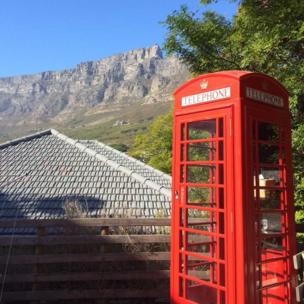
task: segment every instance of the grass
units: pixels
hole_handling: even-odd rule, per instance
[[[96,139],[109,145],[122,144],[129,146],[132,144],[133,140],[136,135],[145,131],[150,123],[158,116],[167,112],[170,107],[170,103],[162,103],[160,104],[148,104],[150,105],[136,104],[128,105],[120,108],[115,111],[109,113],[110,119],[102,113],[100,115],[94,114],[91,116],[87,116],[86,122],[80,126],[70,125],[59,130],[68,136],[77,139]],[[128,124],[116,125],[117,120],[126,122]]]

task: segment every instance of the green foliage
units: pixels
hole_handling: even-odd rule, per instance
[[[133,145],[129,151],[130,155],[154,167],[167,173],[171,173],[172,147],[172,110],[168,114],[160,116],[154,120],[148,128],[147,132],[136,136]]]
[[[167,17],[165,24],[168,26],[168,34],[165,44],[165,48],[169,54],[175,54],[186,63],[194,74],[198,74],[202,72],[234,68],[240,68],[235,62],[231,61],[231,58],[224,53],[228,47],[229,41],[229,34],[232,30],[232,24],[223,17],[213,12],[208,11],[203,13],[202,20],[198,19],[195,14],[188,11],[186,6],[182,6],[180,10]]]
[[[165,43],[165,48],[169,54],[173,54],[179,57],[190,69],[194,75],[229,69],[237,69],[263,72],[281,81],[290,92],[290,108],[293,120],[293,151],[295,178],[296,220],[304,223],[304,85],[304,1],[294,0],[240,0],[237,14],[232,21],[212,11],[191,13],[185,5],[167,17],[164,23],[167,28],[167,37]],[[131,154],[136,157],[166,172],[170,172],[171,158],[171,128],[172,120],[171,113],[156,120],[150,127],[147,133],[137,136]],[[207,5],[217,0],[200,0],[201,5]]]
[[[128,150],[128,146],[124,144],[118,143],[116,144],[112,144],[111,147],[113,147],[113,148],[122,152],[127,152]]]
[[[159,103],[157,107],[153,104],[134,103],[131,107],[130,104],[122,105],[110,105],[105,108],[104,111],[98,112],[98,111],[88,114],[82,115],[76,120],[82,119],[80,126],[79,123],[74,124],[67,120],[64,129],[57,125],[56,128],[61,132],[73,138],[82,139],[95,139],[112,146],[124,152],[125,149],[122,145],[130,147],[135,136],[145,131],[153,119],[166,112],[167,112],[170,107],[170,103]],[[119,125],[115,124],[117,120],[122,120],[127,121],[130,123]]]
[[[304,202],[303,204],[304,198],[304,123],[300,124],[298,126],[294,128],[293,135],[294,167],[295,191],[295,201],[297,210],[296,215],[296,219],[298,223],[304,223],[304,212],[303,208]]]
[[[295,194],[297,211],[296,216],[298,222],[304,221],[304,163],[304,46],[304,1],[294,0],[240,0],[238,12],[231,22],[215,12],[192,13],[184,6],[167,17],[164,23],[167,27],[167,36],[165,44],[165,48],[169,54],[174,54],[187,64],[194,75],[229,69],[239,69],[263,72],[278,79],[290,92],[290,108],[293,120],[293,152],[295,175]],[[218,1],[212,0],[200,0],[201,4],[205,5]]]
[[[185,6],[167,17],[165,24],[168,30],[165,46],[169,54],[174,54],[181,58],[191,69],[194,74],[209,72],[226,69],[244,69],[264,72],[285,81],[285,85],[289,88],[293,82],[298,81],[303,77],[303,66],[299,66],[299,59],[302,63],[304,52],[303,46],[304,40],[304,26],[303,22],[304,14],[304,2],[296,0],[257,0],[242,0],[238,12],[233,21],[229,21],[217,13],[208,11],[201,14],[189,12]],[[200,1],[208,4],[215,1]]]

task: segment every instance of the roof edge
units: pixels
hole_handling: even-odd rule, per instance
[[[13,140],[4,142],[5,143],[0,144],[0,149],[2,149],[13,145],[20,144],[18,143],[29,141],[36,138],[39,138],[46,135],[51,135],[52,133],[52,129],[48,129],[46,130],[42,130],[44,131],[37,132],[33,134],[21,137],[18,138]]]
[[[164,177],[171,181],[171,176],[163,172],[148,165],[131,156],[128,155],[112,147],[100,142],[97,140],[93,140],[95,143],[101,146],[104,146],[110,150],[111,150],[118,154],[128,158],[135,162],[140,164],[149,169],[161,175],[161,177]]]
[[[121,165],[92,149],[87,147],[79,142],[79,140],[75,140],[70,138],[54,129],[50,129],[49,131],[52,135],[56,136],[60,139],[76,147],[81,151],[86,153],[94,157],[103,162],[114,169],[119,171],[140,183],[149,187],[161,194],[171,199],[171,191],[164,188],[163,186],[159,185],[152,181],[138,174],[134,171],[126,167]]]

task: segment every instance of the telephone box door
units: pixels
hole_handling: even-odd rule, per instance
[[[247,219],[255,221],[250,225],[255,228],[255,232],[247,239],[251,241],[252,250],[249,250],[254,253],[255,273],[255,283],[256,293],[252,296],[256,297],[255,303],[262,304],[288,304],[293,296],[290,294],[291,290],[291,278],[293,272],[291,262],[290,250],[292,239],[289,237],[294,234],[290,232],[293,222],[289,222],[290,217],[289,212],[293,213],[292,202],[291,172],[290,129],[289,120],[278,113],[270,117],[266,114],[253,108],[249,108],[247,122],[248,122],[247,137],[251,143],[248,147],[248,155],[251,155],[250,163],[252,164],[249,179],[252,189],[253,199],[247,201],[252,202],[247,210],[252,216],[247,215]]]
[[[179,116],[175,118],[174,162],[173,203],[172,259],[173,292],[176,303],[219,304],[233,303],[233,294],[227,295],[227,284],[234,284],[234,277],[233,200],[231,188],[232,176],[232,126],[231,122],[232,108],[216,109],[195,114]],[[236,288],[228,288],[232,291]]]

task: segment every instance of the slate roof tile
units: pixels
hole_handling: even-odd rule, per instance
[[[91,216],[128,216],[151,217],[158,213],[161,205],[165,216],[170,216],[170,198],[167,194],[172,186],[170,177],[124,154],[96,141],[75,141],[70,139],[54,130],[49,130],[0,145],[0,216],[8,218],[20,217],[37,218],[52,218],[65,217],[64,204],[69,201],[78,202],[85,213]]]

